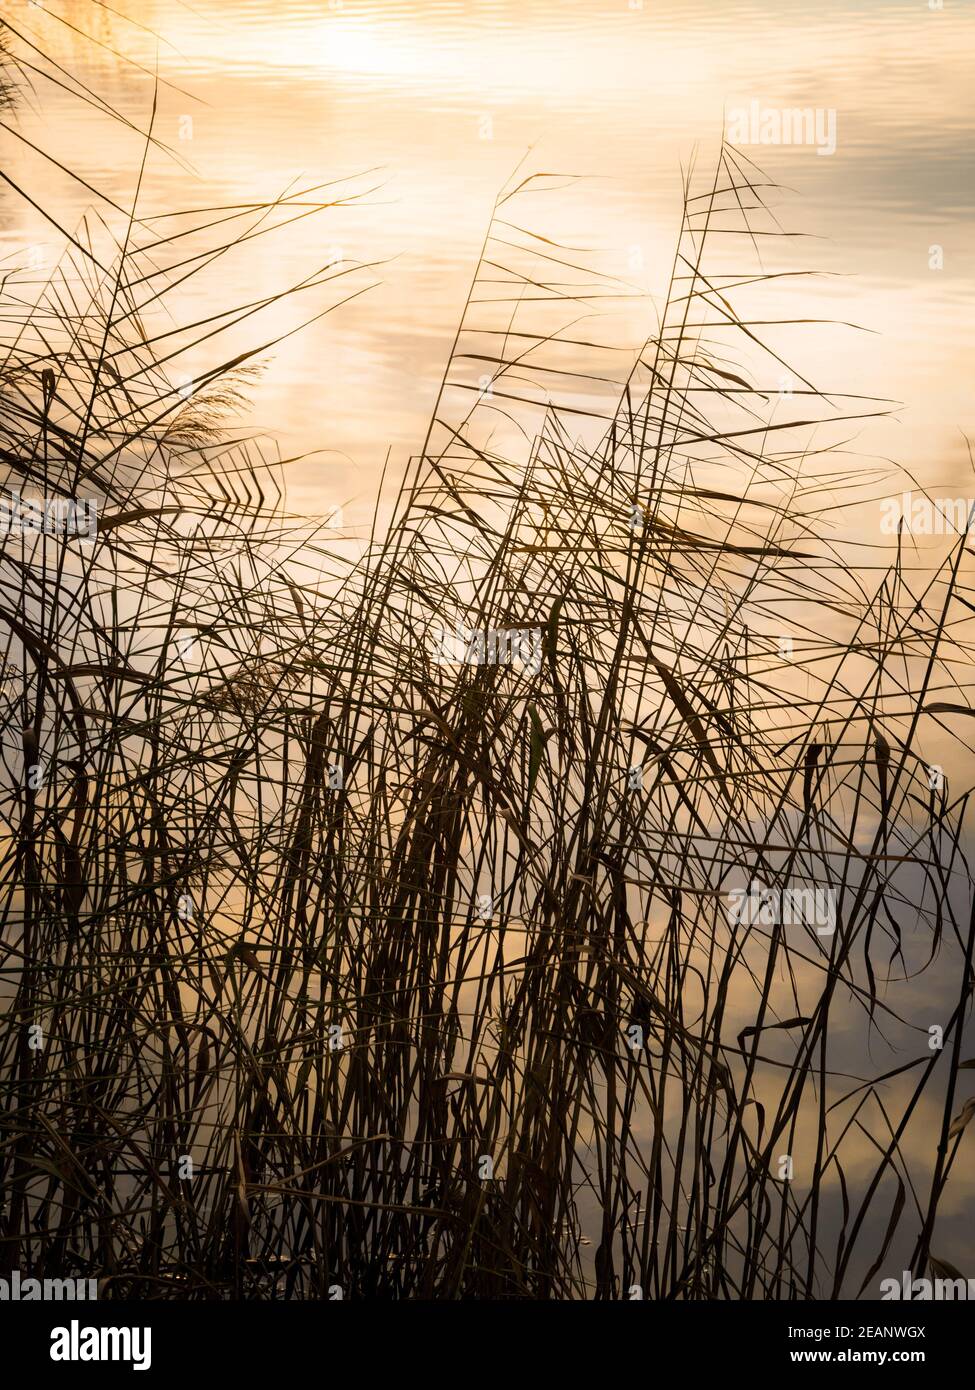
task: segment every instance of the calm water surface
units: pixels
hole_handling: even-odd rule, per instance
[[[896,399],[904,405],[891,419],[865,428],[855,446],[865,460],[894,457],[931,482],[953,484],[970,475],[962,432],[972,428],[973,240],[973,4],[950,0],[933,11],[924,0],[758,5],[735,0],[459,0],[455,3],[341,0],[119,0],[114,11],[91,0],[48,0],[47,9],[24,2],[4,6],[11,24],[55,47],[65,66],[144,129],[151,108],[155,64],[163,82],[155,128],[174,155],[152,154],[140,202],[143,213],[252,202],[334,179],[358,200],[263,240],[210,269],[179,306],[185,317],[275,292],[337,255],[377,266],[263,313],[179,365],[190,376],[254,341],[270,340],[358,288],[373,287],[270,352],[248,423],[268,431],[284,452],[321,451],[290,470],[290,505],[315,511],[356,496],[364,512],[388,450],[394,477],[418,448],[495,196],[516,167],[586,176],[538,208],[545,225],[600,251],[606,267],[646,290],[648,297],[607,306],[602,333],[630,345],[654,323],[653,300],[666,285],[678,220],[682,170],[695,156],[705,177],[717,147],[725,108],[757,98],[764,105],[836,108],[837,152],[825,158],[806,146],[750,150],[783,186],[777,208],[784,227],[813,234],[810,239],[773,244],[768,268],[807,266],[836,274],[781,291],[779,307],[809,318],[843,318],[873,332],[819,325],[784,348],[818,384]],[[142,139],[44,85],[43,104],[22,118],[22,131],[125,207],[134,197]],[[80,220],[91,197],[9,141],[7,168],[46,193],[67,226]],[[59,248],[50,228],[7,211],[4,252],[15,257],[27,239],[53,258]],[[944,269],[929,269],[930,246],[943,246]]]
[[[291,508],[318,512],[355,498],[349,516],[364,517],[388,452],[394,481],[419,448],[495,197],[515,169],[584,176],[538,202],[536,225],[562,240],[596,249],[606,266],[646,294],[606,305],[598,329],[603,341],[635,346],[650,328],[671,267],[684,171],[695,157],[705,178],[717,151],[725,108],[757,99],[765,106],[834,108],[837,152],[828,158],[805,146],[754,151],[783,190],[777,207],[783,224],[811,237],[768,245],[766,267],[830,272],[808,282],[783,281],[770,307],[793,317],[852,321],[870,332],[822,323],[783,333],[780,350],[819,385],[899,401],[894,414],[863,427],[853,445],[866,469],[894,459],[949,495],[975,495],[963,434],[975,432],[972,390],[975,319],[973,4],[950,0],[934,10],[923,0],[756,4],[735,0],[458,0],[454,3],[264,0],[114,0],[114,11],[91,0],[47,0],[46,8],[11,0],[4,15],[144,130],[152,107],[155,65],[163,82],[154,131],[173,153],[152,153],[139,204],[142,215],[253,202],[330,181],[353,200],[220,260],[173,301],[182,321],[279,291],[337,256],[373,266],[269,310],[189,354],[178,368],[191,377],[256,341],[271,341],[358,288],[372,287],[272,350],[247,422],[266,431],[285,455],[319,451],[289,470]],[[132,201],[144,148],[140,135],[42,84],[43,102],[21,116],[21,131],[124,207]],[[4,168],[21,184],[41,189],[65,227],[80,223],[91,196],[10,139]],[[60,249],[55,233],[7,199],[3,254],[17,262],[31,245],[53,262]],[[929,1152],[931,1126],[910,1139],[921,1162]],[[880,511],[854,519],[876,539]],[[950,1194],[958,1215],[969,1216],[966,1189]],[[943,270],[930,269],[931,247],[943,248]]]

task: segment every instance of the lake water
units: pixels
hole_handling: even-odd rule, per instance
[[[4,7],[8,20],[143,130],[148,122],[156,64],[162,84],[154,131],[173,153],[151,153],[138,208],[144,213],[251,203],[330,181],[356,201],[310,217],[215,264],[177,301],[185,318],[273,294],[336,257],[374,265],[257,315],[179,364],[190,377],[252,343],[269,341],[355,291],[367,290],[270,352],[246,423],[271,435],[285,455],[321,450],[289,471],[291,508],[314,511],[351,501],[353,518],[366,515],[387,452],[394,480],[419,448],[495,197],[515,169],[583,176],[539,205],[539,219],[600,253],[603,264],[649,296],[606,305],[600,329],[621,345],[635,344],[654,322],[654,300],[666,287],[679,218],[682,170],[694,157],[706,178],[718,146],[725,111],[756,101],[764,108],[810,107],[835,112],[836,153],[820,158],[814,146],[768,146],[748,151],[785,190],[775,200],[783,226],[812,236],[771,246],[768,269],[807,267],[833,274],[781,289],[778,306],[806,318],[840,318],[872,331],[819,325],[787,348],[817,384],[903,403],[892,417],[864,428],[854,446],[867,468],[878,458],[903,462],[926,481],[974,493],[962,432],[972,427],[973,238],[973,5],[952,0],[935,9],[924,0],[762,5],[735,0],[457,0],[453,3],[361,3],[357,0],[120,0],[115,7],[79,0],[44,6],[16,0]],[[132,201],[144,148],[141,136],[43,83],[20,131],[125,208]],[[10,140],[6,168],[18,182],[43,191],[65,226],[77,225],[93,197]],[[55,257],[59,238],[50,228],[8,206],[3,231],[7,256]]]
[[[836,150],[822,157],[814,145],[766,144],[749,152],[782,188],[774,199],[783,227],[809,236],[761,245],[766,269],[819,271],[814,279],[777,281],[762,303],[769,312],[818,322],[765,333],[817,386],[895,403],[887,416],[850,429],[853,472],[903,465],[940,495],[975,496],[964,436],[975,428],[971,386],[975,316],[973,7],[957,0],[759,5],[737,0],[458,0],[448,3],[269,0],[51,0],[48,6],[13,0],[3,8],[10,25],[131,122],[131,128],[45,81],[15,119],[26,143],[7,137],[4,170],[19,186],[35,191],[64,228],[78,228],[93,202],[119,237],[139,183],[157,71],[160,85],[152,133],[170,149],[150,151],[136,209],[143,220],[190,208],[232,210],[321,185],[338,205],[239,247],[174,293],[172,311],[184,323],[276,295],[329,263],[363,267],[266,308],[173,360],[176,376],[195,377],[255,343],[273,343],[239,424],[261,431],[289,458],[290,509],[317,514],[342,504],[356,525],[366,517],[384,464],[394,485],[420,447],[498,191],[521,173],[549,172],[548,191],[519,213],[552,239],[587,248],[637,292],[588,307],[587,336],[631,350],[650,332],[671,271],[685,172],[692,163],[708,179],[729,111],[811,108],[829,117]],[[6,263],[47,273],[62,249],[56,230],[8,196],[0,225]],[[845,516],[860,539],[880,540],[877,505]],[[118,206],[113,211],[30,147],[46,150]],[[912,1140],[922,1163],[934,1131],[923,1121]],[[968,1186],[953,1211],[971,1219]]]

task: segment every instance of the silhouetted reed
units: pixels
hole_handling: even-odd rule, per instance
[[[821,515],[845,484],[842,432],[875,408],[802,381],[784,398],[770,332],[733,308],[739,292],[773,278],[755,266],[755,237],[773,235],[765,180],[725,147],[708,182],[689,185],[660,326],[618,378],[575,319],[624,287],[523,225],[545,176],[527,178],[500,195],[425,440],[398,492],[392,522],[354,551],[331,526],[288,514],[281,469],[260,444],[227,430],[263,342],[180,387],[161,311],[173,281],[205,271],[228,246],[345,195],[316,189],[233,213],[139,220],[120,244],[79,231],[38,293],[6,279],[1,449],[6,493],[97,503],[94,538],[9,533],[0,547],[3,762],[2,1247],[5,1268],[100,1278],[105,1297],[802,1298],[872,1294],[881,1272],[943,1255],[936,1211],[965,1135],[963,1031],[972,984],[972,890],[962,841],[967,802],[929,775],[922,741],[968,658],[955,626],[963,602],[962,537],[943,566],[920,578],[896,547],[878,571],[829,538]],[[832,920],[781,920],[786,893],[818,893]],[[210,321],[180,328],[179,345],[208,341]],[[472,633],[501,660],[470,661]],[[293,293],[339,273],[328,265]]]

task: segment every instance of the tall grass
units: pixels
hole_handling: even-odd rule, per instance
[[[325,214],[342,189],[158,220],[128,210],[121,239],[93,220],[67,238],[64,261],[33,296],[17,274],[5,280],[1,451],[8,489],[99,503],[94,542],[11,534],[0,551],[3,656],[2,1175],[4,1268],[100,1278],[104,1297],[805,1298],[873,1294],[881,1274],[944,1257],[938,1211],[965,1136],[963,1035],[972,984],[972,886],[963,848],[968,795],[932,789],[922,743],[965,677],[963,538],[942,566],[920,577],[897,546],[879,569],[855,565],[822,520],[850,480],[841,436],[875,407],[803,381],[783,399],[778,345],[803,329],[740,317],[734,302],[771,278],[754,257],[777,234],[763,177],[724,147],[709,180],[690,181],[660,325],[620,375],[577,320],[627,288],[524,225],[545,176],[525,178],[499,197],[425,438],[396,496],[393,519],[355,552],[332,527],[288,514],[281,469],[268,449],[227,427],[264,343],[179,386],[174,349],[210,342],[214,322],[163,327],[168,296],[248,236],[285,233],[292,217]],[[836,905],[836,931],[729,914],[729,894],[756,883],[768,890],[819,887]],[[444,664],[436,659],[440,628],[540,632],[539,660]],[[348,267],[326,266],[289,293],[319,288]],[[260,306],[247,303],[218,320],[238,323]]]

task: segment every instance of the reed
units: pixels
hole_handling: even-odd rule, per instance
[[[293,218],[323,215],[350,190],[324,187],[248,207],[142,219],[138,189],[120,240],[95,220],[66,237],[64,260],[33,294],[21,275],[6,276],[0,444],[6,491],[98,503],[92,540],[10,533],[0,549],[3,686],[0,1186],[4,1269],[99,1278],[104,1298],[786,1299],[873,1296],[882,1273],[946,1261],[939,1211],[973,1109],[962,1096],[973,950],[972,886],[965,853],[968,794],[931,784],[923,746],[966,680],[964,536],[926,572],[895,543],[877,566],[828,534],[827,517],[852,480],[842,441],[852,422],[882,408],[803,381],[783,399],[779,348],[802,324],[767,327],[733,306],[774,277],[755,263],[776,244],[766,180],[725,146],[708,178],[690,178],[660,327],[627,361],[590,341],[581,315],[628,291],[576,251],[525,229],[543,175],[518,180],[499,195],[426,435],[396,495],[392,521],[352,549],[330,525],[292,516],[273,449],[231,428],[264,342],[180,386],[176,350],[211,342],[213,321],[164,327],[170,296],[249,236],[285,235]],[[289,296],[342,280],[356,293],[365,268],[324,265]],[[783,920],[788,893],[830,905],[831,920]],[[245,322],[258,304],[232,307],[219,324]]]

